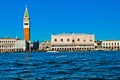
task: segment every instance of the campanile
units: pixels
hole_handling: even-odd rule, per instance
[[[29,17],[27,5],[25,9],[23,24],[24,30],[24,40],[29,41],[30,41],[30,18]]]

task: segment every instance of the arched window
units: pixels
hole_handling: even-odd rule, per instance
[[[107,46],[107,43],[106,44]]]
[[[79,37],[77,40],[78,41],[80,41]]]
[[[86,42],[86,40],[82,40],[85,42]]]
[[[116,44],[119,45],[119,43]]]
[[[67,39],[67,42],[71,41],[69,40],[71,39]]]
[[[63,42],[63,39],[61,39],[61,42]]]
[[[53,40],[56,42],[57,42],[57,39]]]
[[[92,42],[92,40],[89,41]]]
[[[74,38],[72,41],[73,42],[75,42]]]
[[[112,44],[113,46],[113,43]]]

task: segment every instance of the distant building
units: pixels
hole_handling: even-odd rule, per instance
[[[73,34],[75,33],[69,34],[63,34],[65,33],[61,34],[51,35],[51,50],[64,51],[73,51],[88,50],[94,50],[95,49],[94,42],[94,34]]]
[[[0,52],[22,52],[28,50],[28,46],[26,41],[25,40],[21,40],[12,38],[0,38]]]
[[[104,40],[106,41],[102,41],[102,49],[105,50],[120,50],[120,40]]]
[[[46,51],[51,50],[51,42],[49,41],[44,41],[43,46],[44,50]]]
[[[42,51],[47,51],[51,50],[51,42],[49,41],[45,41],[39,45],[39,50]]]
[[[39,41],[35,41],[37,42],[31,42],[30,45],[30,51],[39,51]]]
[[[42,43],[39,43],[39,51],[44,51],[44,47]]]
[[[101,40],[97,40],[96,42],[95,40],[95,49],[98,50],[102,50],[102,41]]]
[[[25,10],[23,23],[24,29],[24,40],[29,41],[30,41],[30,20],[28,12],[27,5]]]

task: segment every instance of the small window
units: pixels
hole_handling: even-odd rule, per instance
[[[28,25],[28,23],[24,23],[24,25]]]
[[[57,39],[53,40],[56,42],[57,42]]]
[[[106,44],[107,46],[107,43]]]
[[[67,39],[68,42],[71,40]]]
[[[92,40],[89,41],[92,42]]]
[[[74,38],[72,41],[73,42],[75,42]]]
[[[119,45],[119,43],[116,44]]]
[[[79,37],[77,40],[78,41],[80,41]]]
[[[86,40],[82,40],[85,42],[86,42]]]
[[[63,42],[63,39],[61,39],[61,42]]]

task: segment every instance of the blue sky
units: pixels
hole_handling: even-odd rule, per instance
[[[62,33],[68,33],[72,32],[77,33],[82,33],[95,34],[96,41],[97,40],[115,39],[120,39],[120,1],[118,0],[0,0],[0,37],[5,37],[9,35],[9,36],[14,37],[18,36],[19,38],[23,39],[23,17],[25,9],[25,6],[27,3],[29,12],[31,23],[31,40],[34,41],[38,40],[41,41],[46,40],[50,40],[50,39],[51,34]]]

